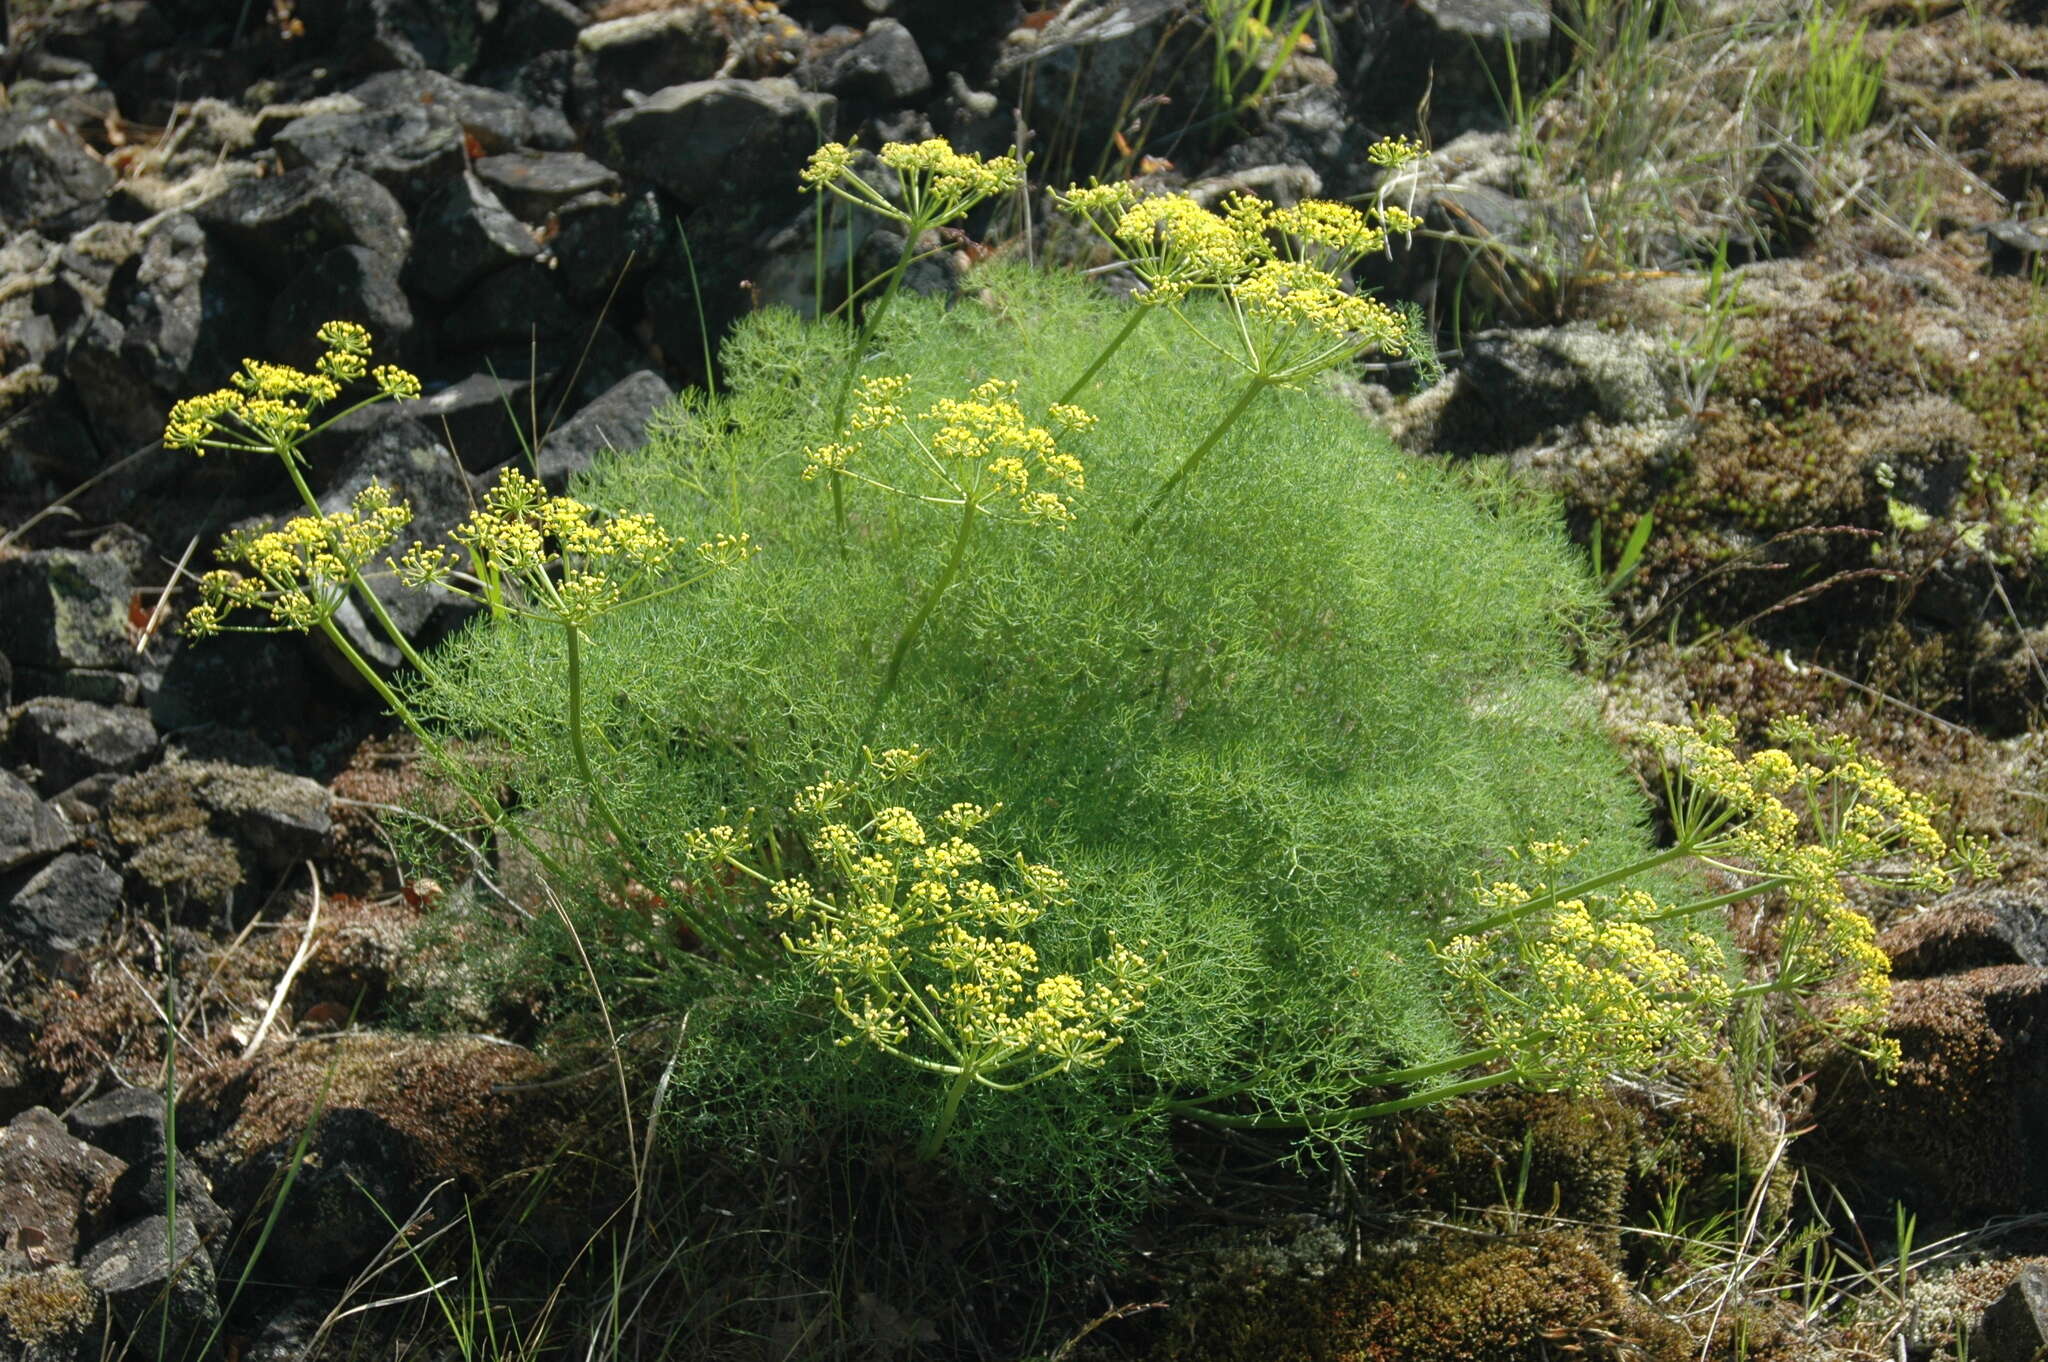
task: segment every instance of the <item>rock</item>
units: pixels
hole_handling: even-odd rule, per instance
[[[14,674],[12,665],[4,653],[0,653],[0,710],[12,704]]]
[[[588,20],[585,12],[570,0],[501,0],[499,18],[488,49],[490,64],[501,70],[573,48]],[[486,79],[486,83],[502,86],[500,82]]]
[[[322,170],[309,167],[267,178],[241,181],[193,210],[201,225],[274,289],[292,280],[310,257],[339,246],[358,245],[393,262],[405,259],[412,245],[403,208],[387,189],[366,174],[352,169]]]
[[[1514,48],[1514,69],[1525,89],[1548,80],[1552,18],[1548,0],[1417,0],[1413,3],[1380,11],[1357,47],[1362,56],[1345,78],[1350,89],[1367,92],[1366,111],[1377,116],[1396,113],[1412,122],[1417,103],[1427,91],[1431,95],[1429,107],[1444,121],[1435,140],[1443,142],[1475,123],[1497,127],[1498,91],[1509,88],[1510,77],[1505,52],[1510,43]]]
[[[162,219],[144,237],[141,258],[131,285],[116,289],[112,306],[123,322],[122,355],[135,370],[148,378],[159,395],[173,400],[224,385],[246,354],[250,337],[260,333],[268,302],[262,289],[246,268],[238,248],[211,240],[196,216],[178,211]]]
[[[579,113],[585,120],[597,120],[632,102],[634,92],[643,95],[672,86],[710,79],[722,73],[730,38],[721,16],[711,6],[674,6],[588,24],[575,38]]]
[[[302,644],[296,639],[270,634],[227,634],[203,640],[183,640],[171,657],[148,709],[153,723],[165,735],[177,735],[208,725],[247,726],[271,741],[285,740],[304,724],[309,681]]]
[[[571,477],[587,469],[599,453],[606,450],[633,451],[646,445],[649,425],[654,415],[674,400],[674,390],[653,370],[641,370],[620,382],[543,440],[536,456],[538,477],[554,492],[562,493]]]
[[[9,732],[9,749],[39,770],[38,788],[51,795],[87,777],[104,772],[128,773],[142,768],[156,751],[158,738],[146,715],[139,710],[117,708],[57,697],[38,697],[16,708]]]
[[[580,314],[568,305],[550,270],[536,260],[526,260],[509,266],[480,281],[443,320],[440,334],[445,349],[477,350],[505,342],[515,342],[520,350],[536,340],[543,355],[555,355],[583,324]]]
[[[1945,899],[1924,912],[1892,923],[1879,937],[1879,945],[1891,958],[1895,979],[1926,978],[1999,965],[2048,966],[2048,919],[2044,919],[2035,891],[1994,886]]]
[[[116,1179],[110,1196],[114,1215],[124,1219],[165,1215],[168,1201],[166,1194],[167,1179],[175,1180],[176,1194],[172,1209],[179,1220],[192,1223],[202,1244],[212,1247],[225,1243],[224,1237],[233,1227],[233,1218],[214,1200],[211,1182],[195,1160],[181,1156],[173,1167],[162,1151],[145,1160],[136,1160]]]
[[[87,314],[73,336],[64,369],[100,448],[125,454],[161,439],[168,408],[155,392],[146,374],[139,372],[124,352],[125,329],[109,315],[97,311]]]
[[[570,201],[587,194],[615,195],[621,190],[619,175],[600,163],[577,152],[545,152],[529,150],[481,158],[473,166],[477,176],[506,209],[524,222],[537,224]]]
[[[1847,1186],[1866,1188],[1875,1203],[1903,1197],[1924,1225],[1973,1223],[1985,1216],[2025,1212],[2048,1197],[2048,968],[2002,964],[1936,978],[1897,981],[1885,1028],[1901,1045],[1903,1057],[1893,1085],[1868,1077],[1861,1059],[1832,1049],[1817,1055],[1815,1155]]]
[[[301,42],[320,51],[332,51],[360,69],[383,70],[409,75],[425,71],[465,74],[475,66],[481,54],[488,22],[496,6],[476,0],[298,0],[292,13],[305,26]]]
[[[331,798],[318,783],[275,770],[204,762],[168,762],[121,781],[107,798],[104,823],[108,836],[126,855],[125,870],[143,890],[175,906],[215,913],[230,911],[257,867],[280,873],[324,851],[331,826]]]
[[[674,232],[674,225],[651,189],[621,195],[589,194],[566,203],[556,212],[556,231],[549,248],[556,265],[556,276],[572,301],[585,306],[602,302],[628,271],[644,276],[661,262]]]
[[[73,669],[59,672],[24,672],[24,686],[33,686],[36,692],[104,706],[132,707],[140,701],[144,679],[135,673],[105,669]]]
[[[71,392],[32,365],[8,375],[0,375],[0,485],[27,491],[44,499],[73,487],[102,463],[102,455]],[[12,385],[20,401],[10,412],[7,389]]]
[[[110,73],[149,52],[172,45],[178,36],[168,19],[146,0],[103,0],[99,3],[50,14],[31,40],[42,52],[79,61],[98,73]]]
[[[39,1252],[47,1264],[69,1265],[75,1262],[81,1247],[96,1237],[110,1207],[112,1187],[125,1165],[118,1159],[73,1137],[51,1111],[37,1106],[17,1116],[0,1131],[0,1245],[19,1245],[23,1229],[41,1233]]]
[[[115,184],[115,173],[96,157],[73,128],[56,120],[17,111],[0,117],[0,223],[12,230],[32,229],[59,236],[70,234],[105,215],[107,195]]]
[[[2043,259],[2048,257],[2048,218],[2037,218],[2027,222],[2011,219],[1988,224],[1981,229],[1987,238],[1987,271],[1994,276],[2033,277]]]
[[[442,302],[454,299],[484,277],[515,262],[536,256],[541,251],[532,231],[511,214],[477,176],[466,173],[430,199],[419,215],[417,245],[406,274],[414,289]]]
[[[162,1092],[152,1088],[126,1087],[113,1090],[71,1109],[64,1117],[64,1125],[74,1137],[114,1156],[126,1165],[133,1165],[164,1156],[166,1148],[166,1106]]]
[[[113,282],[135,259],[142,247],[141,237],[134,225],[124,222],[101,221],[82,229],[60,247],[49,267],[49,281],[36,289],[34,299],[37,311],[48,315],[69,338],[83,318],[108,306]]]
[[[181,1217],[173,1222],[160,1214],[125,1225],[95,1245],[80,1264],[88,1285],[105,1294],[117,1330],[132,1337],[143,1350],[154,1349],[160,1336],[169,1338],[174,1357],[206,1337],[219,1316],[215,1270],[194,1223]]]
[[[113,556],[58,549],[31,552],[0,560],[0,643],[16,666],[57,670],[78,667],[118,667],[128,665],[133,657],[126,616],[134,585],[126,567]]]
[[[313,1340],[322,1334],[323,1323],[336,1311],[345,1308],[346,1293],[338,1291],[295,1293],[292,1299],[273,1308],[247,1336],[240,1350],[240,1362],[302,1362],[310,1355]]]
[[[409,209],[417,209],[429,196],[459,172],[467,162],[462,125],[452,113],[433,104],[403,103],[386,108],[306,115],[287,125],[271,142],[286,170],[310,167],[326,171],[345,166],[367,173]]]
[[[452,115],[483,155],[503,154],[524,146],[560,151],[576,145],[575,131],[559,113],[530,105],[512,95],[465,83],[437,70],[402,70],[378,75],[354,87],[350,92],[366,109],[381,110],[412,106],[432,107]]]
[[[790,80],[778,77],[760,80],[714,79],[672,86],[607,119],[602,128],[608,164],[650,181],[690,205],[764,196],[794,198],[797,191],[796,169],[819,141],[832,135],[838,103],[832,96],[806,93]]]
[[[1469,338],[1453,390],[1445,394],[1435,438],[1446,449],[1461,452],[1503,452],[1529,445],[1551,430],[1591,417],[1613,423],[1648,423],[1664,417],[1667,400],[1657,366],[1645,342],[1582,324],[1545,329],[1488,332]]]
[[[0,874],[47,858],[71,845],[77,839],[74,831],[58,812],[39,798],[31,787],[11,773],[0,769]]]
[[[913,34],[895,19],[881,18],[870,23],[865,32],[808,59],[794,78],[806,88],[830,93],[845,99],[888,105],[906,103],[927,92],[932,86],[931,72]]]
[[[423,451],[428,443],[441,451],[441,461],[448,462],[446,438],[463,468],[476,472],[512,457],[521,451],[518,425],[527,411],[529,380],[476,373],[416,400],[395,402],[364,414],[376,416],[375,429],[397,426],[404,434],[384,437],[406,453],[405,468],[425,469],[431,461]],[[349,456],[359,462],[371,459],[363,445]],[[398,457],[393,452],[378,457],[388,460]],[[442,489],[439,483],[430,485],[438,494]],[[395,477],[400,464],[390,463]]]
[[[67,851],[38,870],[18,873],[0,881],[0,901],[7,905],[0,913],[0,935],[46,961],[93,946],[121,906],[122,877],[94,855]]]
[[[2037,1263],[2027,1265],[2004,1293],[1986,1308],[1970,1340],[1969,1356],[1982,1362],[2031,1362],[2048,1351],[2048,1269]]]
[[[1131,90],[1164,97],[1174,108],[1192,111],[1212,107],[1210,38],[1204,25],[1188,22],[1188,8],[1178,0],[1111,0],[1095,6],[1065,6],[1041,28],[1018,28],[1010,33],[992,70],[1004,107],[1023,104],[1027,81],[1041,102],[1057,99],[1062,136],[1074,139],[1072,146],[1105,147],[1131,116]],[[942,70],[945,60],[935,48],[935,35],[903,16]]]
[[[359,246],[342,246],[316,257],[277,297],[270,310],[265,358],[310,369],[325,350],[314,334],[328,320],[352,321],[366,327],[374,338],[379,362],[411,363],[414,350],[414,315],[399,281],[399,262]]]

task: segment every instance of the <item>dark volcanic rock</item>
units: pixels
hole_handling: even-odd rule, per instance
[[[94,945],[121,905],[122,877],[93,855],[68,851],[34,872],[19,872],[0,883],[0,937],[47,960]]]
[[[108,1209],[113,1183],[125,1165],[117,1158],[74,1137],[53,1113],[37,1106],[17,1116],[0,1131],[0,1246],[20,1243],[23,1229],[41,1233],[40,1251],[47,1261],[67,1265],[75,1261],[79,1249],[96,1235]]]
[[[117,285],[112,305],[123,321],[122,352],[129,365],[150,380],[159,395],[174,399],[223,385],[247,353],[251,336],[259,333],[267,306],[262,288],[246,269],[238,248],[210,240],[197,217],[180,211],[160,220],[144,239],[136,275],[125,288]]]
[[[273,288],[293,279],[313,255],[341,246],[358,245],[392,261],[404,260],[412,243],[403,208],[387,189],[364,173],[351,169],[321,170],[308,167],[271,178],[243,181],[195,208],[194,215],[208,232],[229,247]]]
[[[15,711],[7,745],[15,756],[39,770],[38,786],[47,794],[54,794],[86,777],[104,772],[125,773],[140,769],[156,751],[157,735],[147,716],[139,710],[100,705],[61,697],[47,696],[28,700]]]
[[[444,319],[440,333],[445,350],[476,350],[503,342],[525,343],[537,339],[544,353],[552,353],[585,323],[580,314],[569,306],[554,278],[554,273],[538,262],[529,260],[512,265],[480,281]]]
[[[650,181],[689,204],[796,194],[794,170],[819,142],[833,133],[837,103],[833,96],[807,93],[785,77],[752,81],[726,78],[693,82],[664,89],[605,121],[603,135],[611,165]]]
[[[169,1337],[175,1357],[205,1337],[219,1316],[215,1270],[194,1223],[181,1217],[174,1223],[160,1214],[128,1224],[94,1245],[81,1264],[87,1283],[105,1294],[117,1328],[135,1339],[138,1349],[155,1347],[159,1337]]]
[[[0,560],[0,643],[16,666],[51,669],[127,666],[133,661],[126,617],[134,586],[126,565],[112,555],[60,549],[34,552]]]
[[[929,91],[932,83],[930,70],[913,34],[896,20],[885,18],[873,21],[864,33],[813,56],[796,74],[795,79],[807,88],[826,92],[848,99],[886,105],[905,103]]]
[[[151,719],[163,734],[172,735],[209,725],[247,726],[271,741],[285,740],[304,722],[308,678],[302,644],[296,638],[267,634],[227,634],[212,638],[182,641],[170,660],[149,706]]]
[[[455,115],[437,105],[414,103],[357,112],[312,114],[295,120],[274,137],[272,144],[286,170],[308,167],[327,170],[347,165],[373,177],[407,207],[415,209],[466,164],[463,128]]]
[[[404,443],[407,450],[423,449],[422,437],[443,451],[451,444],[462,467],[475,473],[512,457],[521,451],[518,423],[526,419],[528,380],[498,377],[478,372],[419,399],[392,403],[375,412],[377,429],[398,421],[413,426]]]
[[[2036,1262],[2024,1267],[2008,1289],[1985,1310],[1972,1336],[1969,1356],[1982,1362],[2031,1362],[2048,1352],[2048,1269]]]
[[[2048,965],[2048,918],[2044,918],[2037,887],[1993,887],[1962,894],[1933,905],[1928,911],[1893,923],[1879,936],[1879,945],[1891,957],[1894,978],[1925,978],[1996,965]]]
[[[601,302],[628,271],[643,277],[661,261],[675,230],[654,192],[644,189],[624,195],[590,194],[568,202],[557,212],[557,230],[550,246],[560,281],[571,300],[586,305]]]
[[[600,163],[577,152],[523,151],[481,158],[474,163],[474,171],[508,211],[527,223],[538,223],[567,202],[589,193],[615,194],[622,187],[618,175]]]
[[[477,176],[465,173],[428,201],[418,219],[418,241],[406,275],[415,289],[441,302],[456,298],[480,279],[515,262],[540,254],[533,232],[508,211],[493,192]]]
[[[1424,92],[1432,92],[1430,106],[1444,121],[1442,141],[1476,121],[1497,125],[1495,90],[1508,88],[1509,73],[1504,53],[1513,44],[1515,71],[1522,81],[1545,80],[1552,24],[1549,0],[1419,0],[1374,11],[1359,47],[1362,57],[1346,79],[1351,89],[1366,93],[1365,105],[1374,114],[1398,111],[1410,121]]]
[[[131,1165],[162,1157],[165,1151],[166,1106],[162,1092],[151,1088],[121,1087],[86,1102],[68,1112],[63,1122],[73,1136]]]
[[[271,769],[235,766],[222,763],[170,761],[121,781],[107,798],[104,824],[113,841],[127,854],[126,869],[141,888],[176,905],[212,909],[228,908],[249,879],[251,865],[279,871],[325,851],[331,826],[331,796],[319,783]]]
[[[378,75],[353,88],[350,93],[367,108],[378,110],[427,106],[450,114],[485,155],[505,153],[524,146],[560,151],[575,145],[575,132],[557,111],[528,104],[514,95],[461,82],[437,70],[403,70]]]
[[[0,769],[0,874],[42,860],[69,846],[75,839],[75,834],[64,818],[53,808],[42,801],[31,787],[9,772]]]
[[[571,476],[587,469],[602,450],[632,451],[644,446],[650,419],[673,399],[674,391],[652,370],[643,370],[624,379],[543,440],[537,454],[538,475],[553,492],[562,492]]]
[[[371,331],[379,362],[411,363],[413,356],[413,313],[399,281],[399,262],[359,246],[341,246],[316,257],[277,297],[270,310],[266,358],[310,369],[324,350],[315,334],[320,325],[331,320],[354,321]]]
[[[105,215],[107,195],[115,181],[114,172],[96,157],[72,128],[59,121],[26,113],[0,115],[0,223],[13,230],[34,229],[55,235],[68,235]]]
[[[410,74],[424,69],[465,75],[480,59],[489,20],[497,6],[477,0],[297,0],[292,14],[305,25],[302,43],[319,51],[330,51],[360,69],[396,71]]]

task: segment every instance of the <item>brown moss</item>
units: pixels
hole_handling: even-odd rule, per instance
[[[2032,79],[1992,79],[1959,94],[1948,104],[1948,126],[1952,137],[1977,158],[1973,168],[2009,200],[2021,200],[2038,188],[2048,187],[2048,84]]]
[[[1580,1238],[1551,1234],[1511,1239],[1456,1238],[1334,1269],[1317,1279],[1233,1280],[1204,1295],[1184,1317],[1175,1321],[1152,1355],[1161,1362],[1264,1362],[1280,1357],[1312,1362],[1515,1362],[1571,1355],[1591,1359],[1675,1362],[1690,1355],[1683,1331],[1636,1300],[1600,1255]]]
[[[31,1351],[66,1340],[82,1339],[92,1325],[96,1308],[96,1297],[80,1271],[68,1265],[25,1274],[0,1274],[0,1332]]]

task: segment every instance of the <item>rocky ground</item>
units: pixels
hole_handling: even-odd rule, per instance
[[[412,501],[416,540],[443,536],[499,468],[527,454],[558,490],[604,448],[635,446],[674,393],[703,379],[703,340],[749,307],[811,304],[814,220],[794,172],[822,135],[875,143],[937,135],[991,155],[1023,140],[1041,183],[1129,172],[1219,198],[1231,190],[1405,202],[1427,225],[1370,283],[1429,308],[1450,372],[1420,395],[1402,371],[1356,375],[1356,400],[1418,454],[1504,462],[1556,495],[1613,586],[1620,645],[1593,655],[1618,733],[1709,705],[1759,724],[1798,709],[1846,727],[2007,853],[2005,879],[1944,901],[1875,904],[1899,981],[1891,1022],[1906,1056],[1896,1087],[1789,1035],[1774,1067],[1580,1101],[1515,1095],[1417,1116],[1341,1191],[1265,1173],[1134,1247],[1131,1271],[1059,1303],[1040,1333],[1115,1357],[1951,1357],[2027,1358],[2048,1333],[2048,1278],[2025,1257],[2048,1213],[2048,929],[2042,915],[2048,591],[2035,565],[2047,519],[2048,18],[2035,3],[1872,0],[1853,9],[1855,58],[1883,75],[1874,106],[1845,133],[1797,123],[1823,57],[1804,9],[1705,7],[1626,42],[1631,19],[1531,0],[1330,5],[1292,56],[1252,39],[1244,60],[1280,69],[1254,107],[1218,111],[1204,7],[1175,0],[1081,0],[1048,9],[955,0],[270,0],[17,0],[0,65],[0,1259],[0,1359],[499,1355],[420,1302],[407,1239],[516,1205],[519,1230],[491,1252],[504,1301],[535,1295],[633,1198],[602,1064],[541,1049],[524,999],[489,995],[439,1032],[403,1026],[442,953],[420,931],[449,887],[408,876],[377,812],[424,799],[408,747],[316,648],[270,635],[183,642],[175,626],[219,534],[290,510],[273,470],[162,450],[168,404],[221,383],[246,353],[302,362],[319,321],[353,318],[427,381],[422,399],[373,409],[312,448],[313,488],[331,509],[377,478]],[[831,1295],[809,1267],[695,1290],[789,1297],[670,1355],[1016,1356],[1001,1304]],[[1378,136],[1422,131],[1433,154],[1390,180],[1361,155]],[[975,227],[998,250],[1043,250],[1043,204]],[[393,594],[400,624],[424,645],[459,621],[429,599]],[[987,248],[965,236],[922,287],[950,288]],[[824,243],[831,256],[887,262],[898,246],[879,234]],[[1502,100],[1509,52],[1532,113]],[[345,618],[358,647],[395,666],[382,640]]]

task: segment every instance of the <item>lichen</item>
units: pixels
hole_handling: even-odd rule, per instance
[[[95,1314],[95,1295],[79,1270],[65,1265],[32,1273],[0,1275],[0,1328],[25,1347],[33,1350],[69,1337],[82,1337],[91,1325]]]

